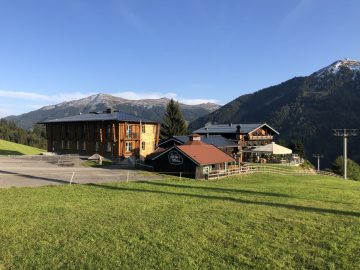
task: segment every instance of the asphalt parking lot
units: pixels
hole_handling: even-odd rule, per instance
[[[149,172],[139,170],[123,169],[113,166],[102,168],[97,168],[85,167],[75,160],[74,165],[70,166],[60,166],[58,162],[53,158],[36,156],[14,156],[12,157],[0,157],[0,188],[17,187],[32,187],[48,185],[53,185],[70,184],[71,178],[73,184],[80,184],[123,181],[145,181],[162,179],[163,176]]]

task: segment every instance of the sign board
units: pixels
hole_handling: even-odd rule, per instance
[[[168,155],[168,159],[170,164],[175,165],[179,165],[183,164],[183,157],[176,151],[170,151]]]

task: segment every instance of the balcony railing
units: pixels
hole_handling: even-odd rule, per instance
[[[140,137],[139,133],[135,133],[131,132],[132,133],[126,133],[126,137],[124,138],[129,139],[140,139]]]
[[[264,136],[250,135],[248,136],[249,140],[272,140],[273,138],[273,136],[268,135]]]

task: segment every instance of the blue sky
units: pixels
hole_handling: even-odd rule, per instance
[[[360,60],[360,34],[359,28],[360,0],[304,0],[300,1],[282,0],[253,0],[249,1],[233,0],[141,0],[118,1],[114,0],[0,0],[0,116],[23,113],[43,106],[90,95],[96,93],[107,93],[132,99],[146,98],[173,97],[185,103],[192,104],[204,101],[214,101],[224,104],[241,95],[282,82],[295,76],[307,75],[341,58]]]

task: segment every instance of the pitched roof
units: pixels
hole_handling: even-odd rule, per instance
[[[258,123],[254,124],[212,124],[193,131],[194,133],[205,134],[209,134],[214,133],[212,134],[227,133],[237,133],[238,131],[239,126],[240,128],[240,133],[245,134],[247,134],[263,126],[266,126],[271,129],[274,133],[279,134],[276,130],[267,124],[265,123]]]
[[[238,145],[237,143],[231,140],[227,139],[220,135],[202,135],[201,137],[201,141],[207,144],[210,144],[215,146],[219,148],[228,147],[237,147]],[[159,144],[159,146],[160,146],[167,142],[171,140],[175,140],[176,141],[180,144],[184,144],[188,142],[189,140],[189,136],[173,136],[173,137]]]
[[[40,124],[62,123],[67,122],[91,122],[102,121],[133,122],[141,122],[139,121],[146,123],[155,123],[155,121],[153,121],[146,119],[141,118],[137,116],[128,114],[123,112],[115,112],[109,113],[103,112],[105,113],[93,113],[81,114],[57,119],[47,120],[40,122]]]
[[[201,143],[203,144],[187,144],[179,146],[174,146],[198,164],[201,165],[217,164],[221,163],[234,162],[235,160],[227,154],[220,150],[216,147],[212,145]]]
[[[201,137],[201,141],[205,143],[214,145],[215,146],[220,148],[223,147],[230,147],[232,146],[235,147],[239,145],[235,142],[231,140],[227,139],[220,135],[211,135],[205,136],[207,135],[202,135]],[[189,141],[189,136],[174,136],[176,139],[185,143]]]

